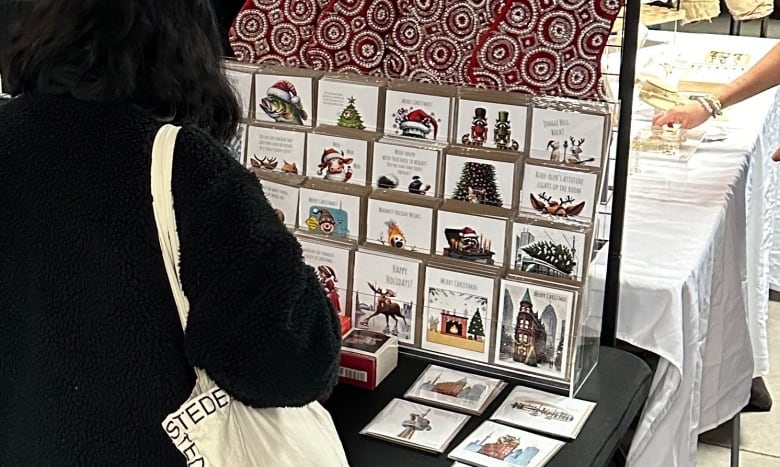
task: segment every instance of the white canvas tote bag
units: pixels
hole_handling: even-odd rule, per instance
[[[196,382],[190,398],[163,421],[162,427],[192,467],[300,467],[307,466],[340,467],[349,466],[343,448],[329,413],[317,401],[300,408],[278,408],[258,409],[247,406],[232,398],[212,381],[203,369],[195,368]],[[165,124],[156,135],[152,151],[151,182],[154,213],[166,269],[182,325],[185,330],[190,305],[181,287],[179,271],[179,241],[176,226],[171,187],[174,148],[179,127]]]

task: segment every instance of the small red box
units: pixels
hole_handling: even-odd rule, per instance
[[[342,336],[344,336],[351,330],[352,326],[352,322],[351,318],[345,315],[340,315],[341,331]]]
[[[397,365],[398,355],[398,342],[397,338],[371,331],[354,329],[344,336],[341,350],[339,383],[346,384],[370,390],[374,390]]]

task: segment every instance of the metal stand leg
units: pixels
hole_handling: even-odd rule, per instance
[[[739,467],[740,447],[740,418],[741,414],[737,413],[735,417],[732,419],[731,442],[731,467]]]
[[[768,34],[769,16],[767,16],[761,19],[760,30],[760,37],[762,38],[766,38]]]
[[[736,20],[732,17],[730,17],[730,22],[729,35],[736,36],[740,36],[741,34],[741,21]]]

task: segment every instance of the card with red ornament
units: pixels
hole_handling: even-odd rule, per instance
[[[431,364],[424,371],[411,387],[407,391],[403,397],[475,415],[481,415],[484,411],[501,392],[506,387],[507,383],[499,379],[482,376]]]
[[[328,133],[315,132],[308,135],[307,140],[307,155],[306,172],[309,177],[337,183],[351,183],[361,185],[365,185],[368,179],[371,146],[370,141],[358,139],[348,138]]]
[[[561,222],[570,222],[582,224],[592,224],[594,218],[598,192],[599,174],[588,171],[557,168],[544,165],[533,164],[529,161],[525,165],[519,208],[521,212],[534,213],[544,218]]]

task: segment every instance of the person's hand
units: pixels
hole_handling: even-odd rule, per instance
[[[675,107],[663,113],[656,115],[653,119],[652,126],[660,126],[676,124],[680,124],[682,129],[689,129],[697,127],[709,119],[711,115],[698,101],[692,101],[684,105]]]
[[[776,162],[780,162],[780,148],[779,148],[773,153],[772,158],[772,160]]]

